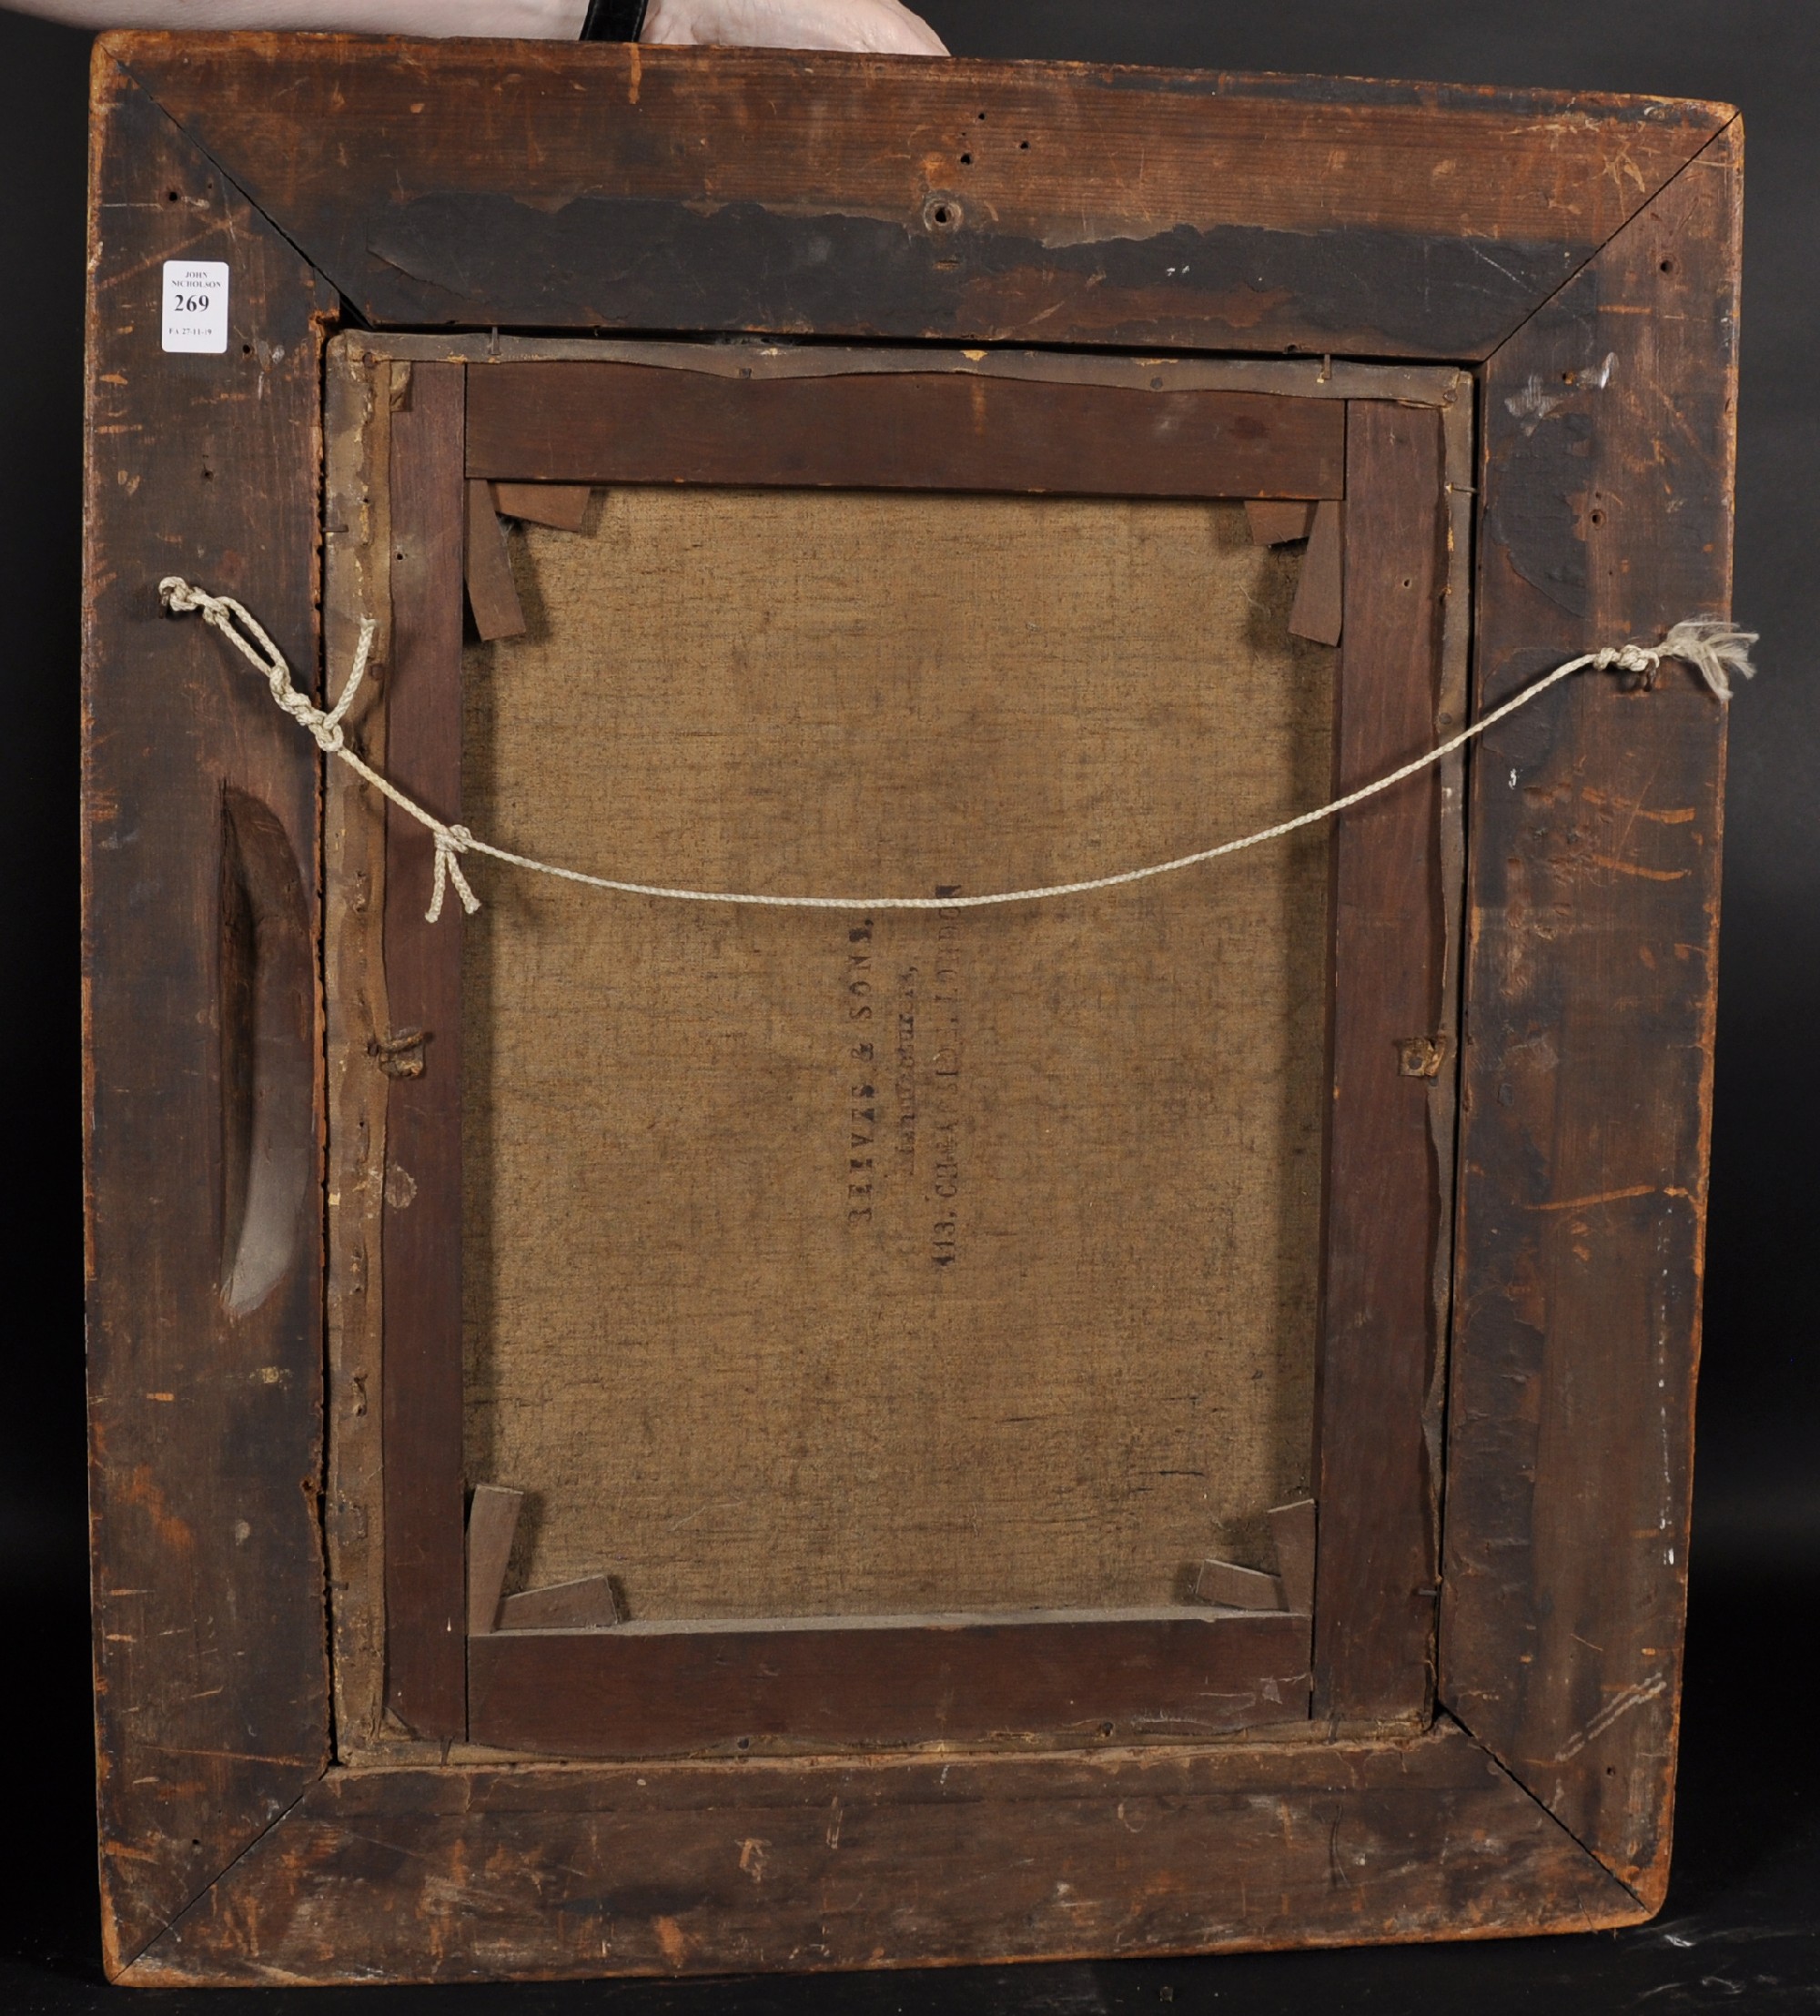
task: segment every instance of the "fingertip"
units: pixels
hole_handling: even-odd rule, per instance
[[[928,56],[947,56],[950,53],[939,37],[921,19],[912,16],[902,24],[887,46],[891,52]]]
[[[905,7],[903,11],[905,17],[905,24],[915,39],[913,53],[933,56],[947,56],[951,54],[941,37],[923,17]]]

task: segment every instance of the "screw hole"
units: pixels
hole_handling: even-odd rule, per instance
[[[167,190],[167,198],[168,202],[175,203],[180,200],[179,191],[174,188]]]
[[[742,1751],[749,1750],[751,1747],[751,1737],[743,1737],[737,1740],[737,1748]]]
[[[1020,151],[1028,151],[1030,147],[1030,142],[1026,139],[1019,142],[1019,147]]]
[[[946,233],[957,230],[964,221],[964,211],[959,202],[950,196],[933,194],[925,201],[923,211],[923,220],[926,228],[935,232]]]
[[[1673,274],[1676,269],[1676,263],[1673,258],[1663,258],[1660,263],[1660,271],[1664,274]]]
[[[242,352],[243,356],[251,355],[253,347],[251,343],[243,343],[242,348]]]
[[[1595,509],[1589,513],[1589,522],[1595,527],[1603,526],[1605,522],[1605,514],[1600,510]]]
[[[971,166],[973,158],[971,153],[963,152],[959,157],[961,165]]]
[[[1104,1738],[1113,1736],[1115,1725],[1109,1721],[1100,1723],[1099,1733]]]

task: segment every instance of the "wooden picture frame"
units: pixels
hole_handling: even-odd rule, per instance
[[[361,727],[400,785],[457,817],[463,560],[476,620],[511,623],[491,485],[688,480],[1347,501],[1336,775],[1361,782],[1569,655],[1728,609],[1741,126],[1724,106],[1298,80],[752,53],[124,35],[96,51],[86,689],[91,1415],[104,1911],[110,1972],[128,1983],[559,1976],[1195,1950],[1613,1926],[1649,1915],[1665,1885],[1680,1665],[1710,1074],[1724,711],[1676,669],[1652,687],[1587,674],[1484,736],[1471,762],[1346,816],[1332,842],[1334,964],[1314,1597],[1271,1615],[989,1622],[785,1633],[802,1670],[716,1697],[699,1667],[755,1671],[735,1633],[494,1630],[503,1555],[462,1533],[460,1264],[459,930],[420,924],[430,841],[395,816],[380,834],[229,653],[159,611],[158,579],[179,572],[253,608],[298,672],[344,674],[363,613],[385,625],[383,714]],[[164,259],[229,262],[228,349],[183,356],[157,345]],[[1193,1741],[1159,1737],[1143,1715],[1229,1657],[1249,1707]],[[386,1207],[393,1165],[415,1170],[410,1211]],[[1142,198],[1116,168],[1142,147]]]

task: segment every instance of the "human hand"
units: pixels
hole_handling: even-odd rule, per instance
[[[1,5],[95,29],[124,27],[339,31],[429,36],[450,35],[572,39],[581,32],[589,0],[0,0]],[[651,0],[641,38],[646,44],[713,44],[945,56],[945,46],[928,26],[897,0]]]
[[[700,44],[862,51],[870,53],[945,56],[945,46],[926,24],[896,0],[651,0],[640,40],[646,44],[694,45]]]

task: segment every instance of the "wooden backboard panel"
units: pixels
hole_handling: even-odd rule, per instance
[[[1143,887],[989,911],[799,913],[654,903],[526,878],[500,879],[466,937],[468,1475],[531,1493],[515,1582],[614,1574],[636,1618],[1168,1603],[1208,1548],[1258,1553],[1265,1510],[1309,1484],[1326,1032],[1326,836],[1318,835]],[[778,892],[931,894],[1082,878],[1183,852],[1318,801],[1332,766],[1332,652],[1287,634],[1299,555],[1253,546],[1239,504],[622,487],[604,493],[582,534],[529,526],[513,542],[530,634],[467,653],[464,804],[474,826],[541,857],[643,880]]]

